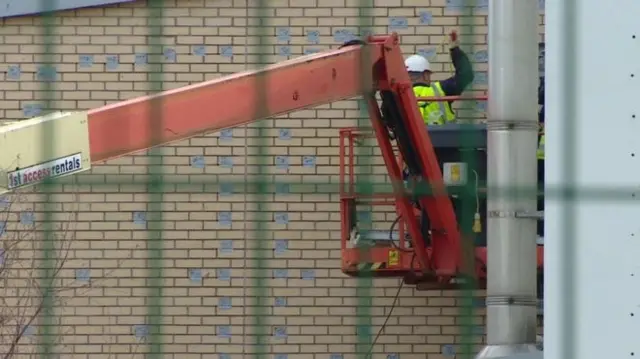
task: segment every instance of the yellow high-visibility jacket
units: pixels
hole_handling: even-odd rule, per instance
[[[455,114],[452,109],[450,103],[447,101],[435,101],[429,102],[423,101],[419,101],[418,104],[420,112],[426,124],[431,125],[440,125],[449,122],[455,121]],[[422,83],[416,83],[413,87],[414,93],[416,97],[433,97],[437,98],[445,95],[440,83],[441,82],[433,82],[430,86]]]

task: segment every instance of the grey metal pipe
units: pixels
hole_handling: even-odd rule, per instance
[[[536,212],[536,198],[533,190],[537,183],[537,166],[536,159],[538,120],[537,92],[538,80],[538,0],[489,0],[489,92],[487,133],[488,139],[488,171],[487,178],[489,190],[487,201],[488,260],[487,307],[487,345],[477,357],[494,358],[536,351],[536,218],[517,218],[516,212]],[[527,187],[530,191],[514,190]]]

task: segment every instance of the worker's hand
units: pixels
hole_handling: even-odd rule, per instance
[[[452,30],[449,35],[449,47],[452,49],[459,46],[459,40],[457,32],[454,30]]]

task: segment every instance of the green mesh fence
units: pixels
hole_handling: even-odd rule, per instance
[[[166,285],[163,273],[171,269],[166,266],[169,250],[165,248],[164,223],[168,216],[165,201],[169,189],[184,187],[185,192],[199,188],[203,196],[221,190],[223,185],[233,185],[234,191],[243,191],[247,202],[255,205],[251,211],[244,209],[245,235],[243,287],[244,297],[242,331],[243,340],[235,344],[242,346],[241,357],[266,358],[270,351],[269,296],[270,290],[266,274],[271,268],[269,258],[270,248],[267,223],[270,219],[268,205],[272,199],[273,187],[285,183],[300,194],[314,194],[321,191],[335,195],[339,192],[337,184],[333,179],[327,183],[293,183],[274,180],[269,170],[271,157],[267,156],[269,143],[267,139],[269,129],[263,120],[243,129],[245,137],[252,137],[254,158],[253,173],[242,176],[244,180],[233,183],[221,183],[216,175],[210,180],[205,176],[195,180],[189,175],[166,176],[165,153],[162,148],[150,150],[147,155],[148,172],[145,176],[111,175],[103,183],[90,176],[75,176],[71,185],[104,190],[129,186],[141,186],[148,195],[146,214],[146,301],[146,349],[142,351],[148,357],[163,358],[167,336],[165,325]],[[63,335],[56,324],[56,288],[55,279],[58,260],[55,243],[57,239],[53,225],[60,182],[52,181],[39,186],[38,190],[44,195],[43,242],[41,249],[40,280],[43,302],[39,325],[37,353],[43,358],[60,357],[56,350],[57,337]],[[241,22],[252,36],[245,36],[244,45],[245,69],[272,63],[273,47],[271,42],[276,22],[268,0],[255,0],[247,2],[230,2],[232,8],[240,10],[244,18]],[[167,64],[165,50],[167,37],[175,35],[165,33],[164,21],[166,10],[164,0],[148,0],[146,6],[148,69],[146,73],[148,93],[156,93],[166,89],[164,71]],[[355,352],[358,358],[369,358],[384,351],[373,349],[380,335],[384,335],[379,324],[374,325],[372,312],[376,280],[367,274],[356,280],[357,303],[355,329],[357,340]],[[481,341],[480,336],[474,329],[478,326],[476,313],[472,302],[476,292],[474,282],[468,281],[459,295],[459,317],[460,335],[454,344],[458,344],[458,357],[470,357]],[[42,0],[42,33],[45,40],[42,49],[43,65],[55,66],[58,42],[52,40],[58,32],[55,11],[56,1]],[[372,193],[381,182],[374,168],[375,158],[371,149],[377,145],[369,140],[358,149],[358,192]],[[467,0],[457,17],[457,24],[464,50],[472,55],[477,38],[474,25],[476,8],[475,1]],[[379,26],[375,19],[377,0],[357,0],[357,21],[353,24],[361,35]],[[57,94],[64,90],[56,88],[56,82],[44,81],[40,85],[44,110],[57,110]],[[464,201],[460,223],[466,237],[471,237],[475,198],[469,196]],[[151,101],[152,115],[147,121],[155,136],[160,137],[163,126],[162,100]],[[256,89],[260,103],[255,118],[263,118],[265,97],[264,84],[269,79],[262,76]],[[463,102],[459,112],[471,120],[480,117],[473,102]],[[357,124],[360,128],[370,128],[366,106],[358,102],[359,113]],[[475,157],[468,153],[464,160],[475,169]],[[41,140],[49,145],[57,139],[45,135]],[[360,79],[365,83],[369,81],[370,72],[364,71]],[[474,193],[471,180],[465,193]],[[384,315],[391,315],[392,308],[386,308]],[[250,156],[246,144],[244,156]],[[368,215],[374,219],[375,212]]]
[[[54,325],[54,292],[55,288],[54,283],[56,264],[55,238],[52,226],[50,225],[53,221],[52,214],[54,211],[51,205],[53,202],[52,194],[49,190],[51,182],[50,180],[45,182],[45,203],[47,204],[44,210],[44,231],[45,235],[42,247],[42,258],[44,258],[41,265],[42,272],[40,281],[43,290],[42,309],[42,332],[40,348],[41,356],[46,357],[54,353],[54,343],[56,335]],[[55,44],[50,39],[53,37],[55,29],[54,18],[52,12],[56,3],[43,1],[40,7],[47,13],[43,17],[43,34],[45,41],[42,54],[45,54],[43,59],[44,65],[48,67],[53,66],[54,61],[53,56],[55,53]],[[44,94],[44,107],[48,109],[53,108],[53,94],[55,89],[49,81],[42,84],[42,91]],[[51,151],[54,139],[43,133],[43,138],[38,140],[42,141],[44,151]]]

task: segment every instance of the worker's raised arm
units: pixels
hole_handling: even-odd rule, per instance
[[[451,58],[455,71],[455,75],[440,82],[443,90],[446,96],[460,96],[468,86],[473,82],[474,74],[472,64],[467,55],[457,44],[457,36],[454,31],[451,35],[450,52]]]

